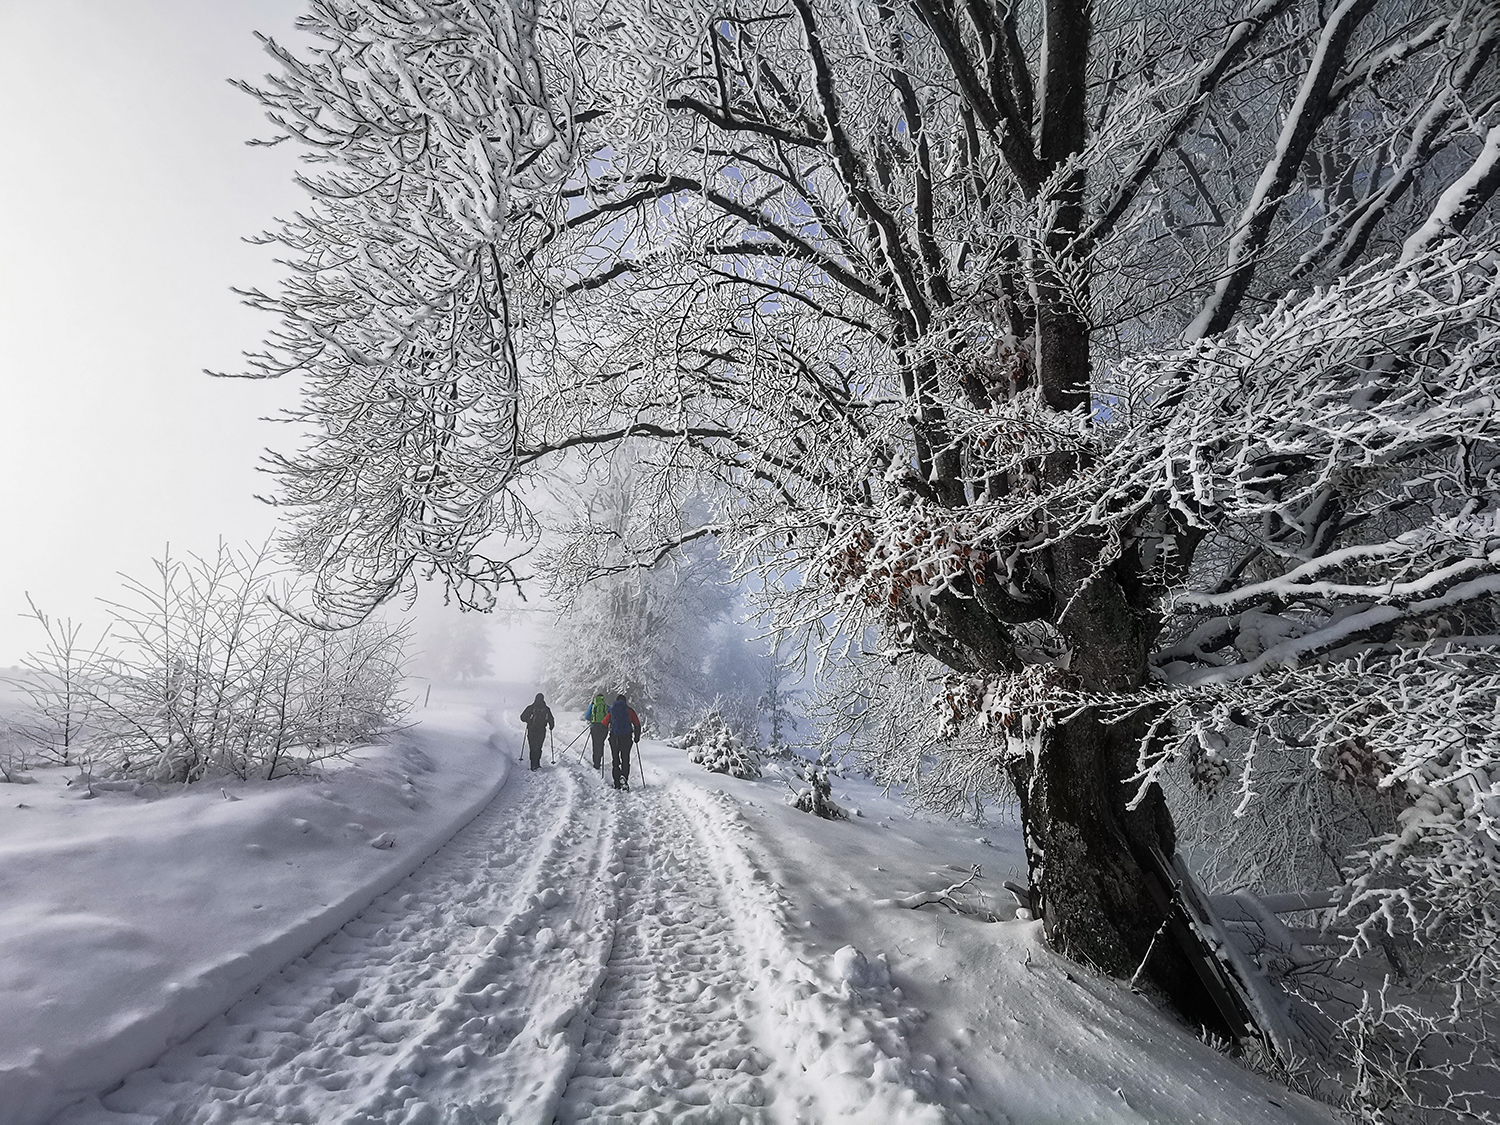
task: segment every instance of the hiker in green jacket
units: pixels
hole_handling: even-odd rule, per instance
[[[592,740],[592,755],[593,767],[597,770],[602,770],[603,760],[603,749],[607,734],[605,720],[608,714],[608,706],[605,696],[602,692],[595,695],[585,715],[590,725],[590,736]]]

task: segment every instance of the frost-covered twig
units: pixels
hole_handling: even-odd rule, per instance
[[[967,878],[940,890],[925,891],[898,898],[877,900],[875,906],[891,906],[909,909],[916,909],[928,905],[941,905],[954,914],[965,914],[977,916],[986,921],[999,921],[999,917],[989,910],[977,907],[958,896],[980,877],[980,865],[975,865]]]
[[[126,777],[189,782],[220,774],[273,778],[395,729],[405,705],[396,693],[403,679],[404,628],[371,622],[341,632],[317,628],[277,611],[269,597],[282,575],[272,564],[269,547],[238,553],[223,545],[207,558],[163,556],[150,583],[128,580],[125,598],[112,603],[111,646],[80,652],[71,647],[74,632],[48,633],[50,649],[34,659],[28,689],[37,703],[33,734],[83,766]],[[35,614],[45,629],[49,619]]]

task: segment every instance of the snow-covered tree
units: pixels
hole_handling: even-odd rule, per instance
[[[531,533],[522,485],[568,456],[629,444],[662,498],[697,492],[715,505],[700,526],[662,518],[639,562],[711,532],[743,568],[794,578],[779,623],[816,629],[840,613],[844,637],[882,629],[891,648],[940,660],[990,740],[971,748],[1005,766],[1021,802],[1035,897],[1054,943],[1112,973],[1148,972],[1193,1015],[1212,1020],[1194,974],[1160,930],[1152,867],[1177,841],[1157,775],[1212,726],[1243,723],[1319,758],[1375,746],[1378,784],[1408,787],[1411,815],[1369,851],[1362,901],[1390,924],[1487,927],[1493,749],[1494,427],[1495,236],[1484,209],[1500,182],[1499,12],[1489,0],[1024,0],[1011,4],[941,0],[694,0],[664,8],[631,0],[316,0],[301,25],[321,42],[301,57],[272,45],[280,67],[259,96],[318,167],[312,208],[278,232],[298,270],[280,294],[252,298],[282,320],[262,374],[299,370],[311,381],[305,416],[323,435],[280,465],[295,549],[331,608],[360,612],[426,565],[475,598],[511,573],[479,550],[487,535]]]
[[[636,546],[666,519],[651,496],[641,496],[638,485],[641,468],[617,459],[596,467],[598,474],[581,482],[552,482],[553,506],[571,514],[555,545],[542,553],[539,566],[559,607],[542,640],[543,677],[561,703],[582,709],[596,692],[625,693],[642,718],[662,734],[680,728],[692,716],[714,707],[754,741],[754,706],[763,664],[738,621],[743,611],[737,585],[710,542],[692,542],[653,566],[641,565]]]
[[[801,679],[796,669],[787,662],[780,636],[773,638],[762,679],[764,690],[757,702],[757,707],[761,717],[768,724],[771,747],[779,752],[800,723],[796,702],[805,690],[794,685]]]
[[[414,662],[416,672],[436,681],[460,681],[484,678],[493,674],[491,663],[493,644],[490,630],[491,620],[487,615],[463,614],[446,610],[440,614],[424,615],[419,608],[415,623],[417,656]]]

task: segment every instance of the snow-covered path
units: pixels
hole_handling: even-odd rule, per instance
[[[1036,922],[896,908],[887,900],[974,873],[987,908],[1007,909],[993,889],[1020,858],[1019,832],[999,818],[978,838],[973,825],[916,815],[869,780],[841,776],[836,794],[852,817],[829,823],[791,809],[775,761],[759,781],[708,774],[665,743],[642,742],[650,786],[618,794],[575,760],[534,774],[515,764],[517,733],[503,686],[485,685],[429,708],[420,728],[324,776],[177,793],[109,794],[85,801],[49,774],[0,809],[6,959],[0,970],[0,1122],[10,1125],[125,1125],[256,1122],[464,1125],[598,1121],[1050,1125],[1322,1125],[1333,1114],[1223,1057],[1121,983],[1093,975],[1047,950]]]
[[[673,794],[640,789],[617,800],[621,838],[612,878],[617,880],[619,912],[602,981],[585,1027],[580,1057],[556,1114],[559,1121],[666,1119],[674,1121],[758,1120],[767,1093],[761,1079],[767,1061],[753,1041],[745,959],[713,873],[691,838],[692,828]],[[663,1052],[664,1035],[673,1045]]]
[[[60,1125],[264,1121],[365,1123],[794,1120],[813,1095],[767,1081],[777,1036],[764,1034],[779,972],[763,955],[752,970],[746,938],[764,943],[765,935],[741,932],[765,920],[742,895],[726,898],[734,876],[723,834],[704,838],[705,808],[678,788],[607,789],[592,772],[575,765],[516,774],[487,808],[416,872],[309,954],[266,982],[257,992],[111,1092],[73,1107],[55,1120]],[[783,1058],[782,1077],[803,1068]],[[766,1106],[780,1090],[779,1113]]]

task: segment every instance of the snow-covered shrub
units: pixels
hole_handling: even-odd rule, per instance
[[[826,770],[819,767],[814,767],[807,772],[805,787],[797,791],[792,800],[792,807],[825,819],[847,819],[848,813],[831,798],[831,784]]]
[[[33,742],[90,762],[95,773],[185,782],[223,774],[271,778],[341,753],[392,728],[406,708],[396,694],[403,678],[404,629],[372,621],[342,631],[321,628],[281,608],[295,593],[272,567],[268,549],[240,554],[221,545],[214,557],[158,560],[151,584],[128,579],[125,601],[108,603],[115,612],[108,639],[81,657],[59,641],[73,635],[48,630],[49,647],[26,663],[32,674],[22,685],[34,704],[26,731]],[[36,619],[47,629],[49,619],[37,612]]]
[[[0,676],[0,785],[20,780],[22,773],[28,766],[28,751],[32,748],[30,742],[23,737],[19,729],[19,712],[24,696],[16,682],[17,676]]]
[[[38,760],[64,765],[77,764],[89,718],[94,707],[105,637],[101,637],[91,646],[83,643],[81,626],[70,619],[56,620],[41,612],[27,595],[30,612],[24,615],[38,624],[45,636],[45,645],[21,659],[21,674],[6,679],[22,701],[22,710],[13,723],[13,734],[32,748]]]
[[[7,722],[0,720],[0,783],[18,783],[25,780],[24,771],[28,764],[23,746],[13,730]]]
[[[757,752],[736,735],[717,710],[710,710],[682,736],[681,741],[690,761],[710,771],[745,779],[760,778],[761,772]]]

